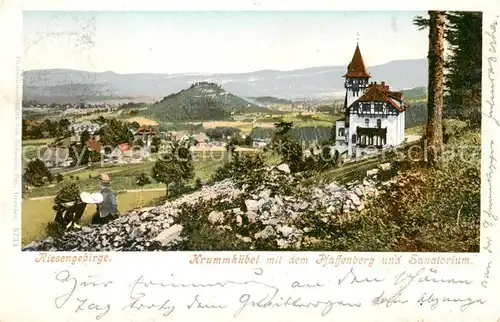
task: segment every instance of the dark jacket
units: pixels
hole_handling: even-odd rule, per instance
[[[101,188],[100,192],[103,196],[103,201],[102,203],[97,205],[97,210],[100,215],[101,218],[107,217],[109,214],[114,215],[118,213],[116,195],[109,187],[105,186]]]

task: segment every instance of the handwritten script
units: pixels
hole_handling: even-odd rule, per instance
[[[489,29],[485,33],[488,38],[489,47],[487,54],[488,72],[487,70],[488,88],[489,88],[487,100],[488,108],[487,118],[492,119],[496,126],[500,126],[500,123],[496,117],[496,108],[495,95],[496,83],[497,49],[497,40],[496,35],[498,20],[496,19],[489,25]],[[498,216],[494,211],[494,179],[497,171],[497,167],[495,135],[492,136],[488,143],[488,157],[487,155],[488,164],[486,172],[486,184],[488,189],[487,196],[487,205],[483,211],[482,228],[484,228],[487,234],[490,229],[495,228],[498,221]],[[487,288],[490,280],[492,269],[494,266],[494,251],[495,247],[493,239],[487,235],[481,249],[482,252],[486,252],[488,258],[484,269],[483,278],[480,285],[484,288]]]
[[[473,281],[441,274],[437,268],[422,268],[411,271],[405,270],[391,277],[377,276],[368,276],[354,267],[350,267],[337,277],[322,281],[309,277],[277,283],[268,282],[274,280],[271,274],[267,275],[262,268],[248,269],[247,278],[239,280],[223,280],[198,283],[181,281],[171,274],[159,279],[140,275],[130,279],[125,283],[98,276],[76,276],[69,269],[54,273],[57,288],[63,291],[54,297],[54,307],[59,310],[68,310],[78,314],[87,314],[89,318],[100,320],[109,316],[110,312],[125,313],[146,313],[166,317],[183,312],[197,310],[216,310],[235,318],[244,314],[250,314],[254,310],[286,309],[307,310],[322,317],[330,315],[334,310],[343,309],[352,310],[373,307],[390,308],[394,306],[416,306],[425,309],[434,310],[441,306],[446,310],[465,311],[474,306],[485,304],[486,300],[480,297],[455,295],[463,293]],[[447,293],[440,291],[441,285],[447,285],[452,291]],[[362,291],[364,296],[359,296]]]

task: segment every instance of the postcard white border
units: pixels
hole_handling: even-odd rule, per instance
[[[54,274],[65,269],[82,278],[91,273],[114,279],[117,286],[110,291],[88,293],[102,300],[110,299],[118,307],[127,293],[128,282],[140,274],[156,279],[174,277],[185,282],[202,282],[228,280],[246,281],[255,277],[254,265],[221,266],[213,265],[193,265],[188,263],[194,253],[108,253],[111,262],[99,264],[89,262],[73,264],[57,263],[35,263],[38,253],[22,253],[13,243],[20,226],[20,159],[15,160],[14,155],[20,155],[20,94],[19,90],[22,53],[22,10],[199,10],[401,10],[408,11],[434,9],[444,9],[484,11],[483,33],[487,31],[500,8],[499,4],[492,1],[480,4],[467,1],[420,1],[409,6],[402,1],[292,1],[189,1],[139,1],[97,1],[74,2],[60,1],[33,1],[0,1],[0,32],[3,43],[0,53],[0,121],[4,135],[3,145],[5,153],[0,160],[2,172],[0,203],[1,215],[0,255],[4,264],[0,266],[0,278],[3,285],[0,300],[0,316],[1,321],[59,320],[88,321],[90,315],[74,315],[75,305],[58,310],[53,305],[54,297],[62,286],[54,280]],[[322,293],[336,295],[341,294],[343,298],[358,299],[367,303],[362,310],[335,307],[326,320],[399,321],[435,320],[466,321],[474,320],[493,321],[500,319],[500,306],[495,305],[500,284],[500,264],[498,260],[500,228],[497,222],[493,227],[481,229],[481,253],[469,256],[474,265],[439,265],[438,270],[449,278],[473,279],[474,283],[466,287],[449,284],[420,285],[407,294],[417,295],[423,292],[433,292],[460,296],[481,297],[489,301],[483,305],[472,306],[464,313],[444,305],[434,310],[413,304],[402,307],[395,304],[389,309],[368,304],[375,293],[386,289],[365,284],[336,286],[335,282],[345,274],[345,267],[323,267],[313,264],[305,266],[285,265],[276,266],[260,265],[266,273],[259,277],[262,281],[281,287],[291,294],[299,294],[297,290],[290,289],[290,283],[296,279],[304,283],[314,283],[320,280],[332,280],[332,285],[327,289],[301,289],[303,296],[316,296]],[[488,117],[490,110],[487,100],[491,89],[487,59],[499,55],[490,51],[490,38],[485,34],[483,44],[483,109],[484,113],[482,133],[482,210],[487,204],[486,174],[490,165],[491,144],[500,152],[497,124]],[[264,320],[324,320],[317,311],[306,309],[253,309],[238,316],[237,320],[245,321]],[[188,311],[181,308],[168,319],[176,321],[205,319],[221,321],[234,320],[233,311],[199,310]],[[370,268],[359,266],[355,271],[365,277],[372,276],[391,277],[403,271],[413,272],[419,268],[414,265],[401,265],[394,267],[375,265]],[[123,319],[160,320],[158,313],[147,312],[127,313],[117,310],[109,313],[105,320]],[[210,299],[237,304],[239,295],[243,290],[233,289],[203,293]],[[308,256],[313,263],[317,253],[260,253],[263,256]],[[387,256],[394,253],[335,253],[331,255]],[[181,290],[175,289],[177,299],[194,295],[191,289]],[[498,173],[491,179],[493,196],[498,196]],[[488,264],[490,268],[487,288],[483,283]],[[495,106],[492,116],[500,118],[500,106]],[[493,198],[494,213],[499,214],[497,200]],[[405,263],[411,254],[398,254]],[[497,81],[493,96],[500,97]],[[484,249],[489,239],[491,240],[490,253]],[[419,254],[423,256],[453,255],[449,254]],[[494,71],[500,70],[496,61]]]

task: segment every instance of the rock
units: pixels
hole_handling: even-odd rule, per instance
[[[27,245],[22,249],[24,250],[35,250],[39,247],[40,243],[36,241],[33,241]]]
[[[247,217],[249,222],[252,223],[258,222],[257,221],[258,215],[256,215],[258,214],[252,211],[248,211],[246,214]]]
[[[111,234],[116,234],[118,231],[119,230],[115,227],[114,227],[110,229],[109,232]]]
[[[160,242],[162,246],[166,246],[168,245],[180,237],[180,235],[184,227],[178,224],[176,224],[171,227],[163,231],[157,236],[152,240]]]
[[[277,231],[279,231],[285,238],[292,234],[296,229],[292,227],[286,226],[279,226],[278,228],[277,226]]]
[[[245,236],[244,238],[243,236],[241,240],[246,243],[251,243],[252,241],[253,240],[249,237]]]
[[[217,223],[222,223],[224,219],[224,213],[219,211],[212,211],[208,216],[208,220],[212,223],[214,224]]]
[[[222,225],[224,226],[218,226],[217,228],[221,230],[223,230],[232,231],[232,230],[231,226],[227,225]]]
[[[241,227],[243,223],[243,220],[241,216],[239,215],[237,215],[236,220],[238,227]]]
[[[392,165],[391,167],[391,163],[387,162],[389,163],[379,164],[378,168],[379,167],[382,171],[387,171],[391,169]]]
[[[243,213],[241,209],[238,207],[239,208],[234,208],[230,210],[233,214],[241,214]]]
[[[366,174],[368,176],[373,176],[377,174],[378,172],[379,174],[380,169],[375,168],[375,169],[368,170]]]
[[[140,217],[141,220],[144,221],[150,218],[154,217],[154,215],[153,215],[148,212],[145,212],[141,214]]]
[[[361,205],[361,201],[359,197],[354,193],[350,192],[349,194],[348,192],[347,198],[353,202],[351,203],[355,206],[357,206]]]
[[[245,200],[245,204],[247,209],[247,211],[257,212],[259,209],[260,205],[259,201],[255,200]]]
[[[261,231],[255,234],[255,239],[265,239],[273,235],[274,234],[274,230],[273,227],[268,225]]]
[[[287,174],[290,174],[291,172],[289,166],[286,164],[284,163],[277,166],[277,168],[278,170]]]
[[[93,229],[89,227],[85,226],[82,227],[82,232],[85,233],[92,233],[93,231]]]
[[[262,191],[261,191],[258,196],[261,199],[269,200],[267,199],[269,199],[271,194],[271,190],[270,189],[266,189]]]
[[[359,197],[363,197],[364,193],[363,189],[361,187],[357,187],[354,189],[354,193]]]

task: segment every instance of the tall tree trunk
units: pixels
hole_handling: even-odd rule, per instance
[[[429,39],[428,62],[428,117],[426,131],[428,161],[432,164],[437,162],[443,149],[443,132],[442,125],[443,95],[444,39],[445,11],[429,11],[430,20],[429,21]]]

